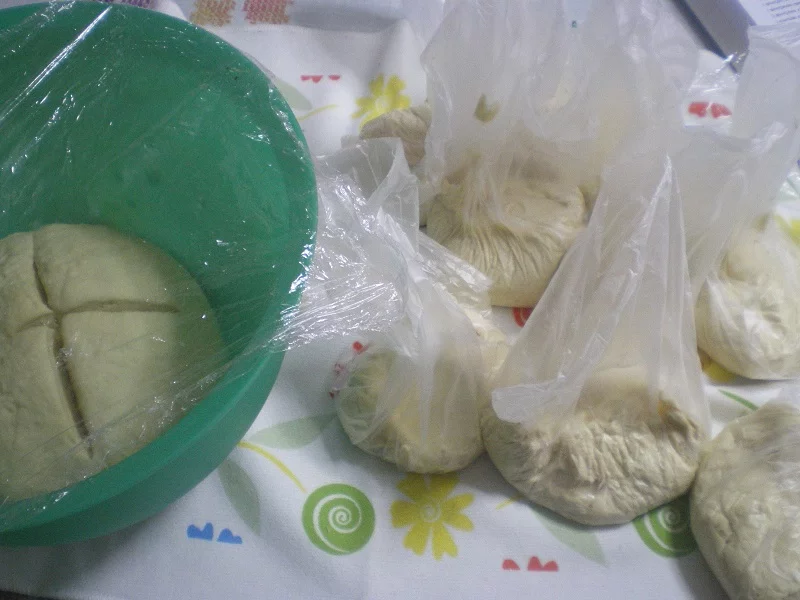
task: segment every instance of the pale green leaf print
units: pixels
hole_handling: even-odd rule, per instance
[[[244,469],[230,459],[226,459],[217,469],[225,492],[234,509],[247,526],[258,535],[261,529],[260,508],[260,502],[256,487]]]
[[[307,111],[312,109],[312,104],[300,91],[288,83],[278,78],[273,75],[272,82],[286,100],[290,107],[297,111]]]
[[[546,529],[558,540],[579,554],[592,561],[607,567],[604,553],[595,534],[591,529],[564,522],[538,509],[531,507]]]
[[[335,413],[326,413],[281,423],[259,431],[247,440],[252,443],[256,443],[269,448],[286,449],[296,449],[307,445],[314,441],[334,418]]]
[[[719,391],[724,395],[745,407],[753,411],[757,410],[758,406],[747,400],[738,395],[728,391],[719,389]]]

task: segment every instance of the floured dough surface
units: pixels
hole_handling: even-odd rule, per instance
[[[716,362],[731,372],[753,379],[782,379],[800,376],[800,249],[786,236],[761,224],[744,231],[727,253],[718,273],[709,277],[698,296],[695,312],[698,346]]]
[[[187,302],[204,297],[196,282],[177,262],[157,247],[109,228],[89,225],[66,225],[58,224],[45,227],[33,233],[36,266],[48,303],[54,311],[62,313],[101,306],[105,304],[148,310],[176,310]]]
[[[423,158],[425,154],[425,141],[432,118],[432,111],[430,105],[423,104],[418,106],[390,111],[365,123],[360,132],[360,139],[392,137],[400,138],[409,167],[414,168]]]
[[[488,454],[505,478],[529,499],[572,520],[589,525],[607,525],[624,523],[684,493],[692,484],[704,435],[701,428],[669,398],[662,395],[655,401],[649,399],[646,379],[639,368],[601,370],[586,382],[574,412],[560,418],[545,417],[529,426],[501,421],[490,407],[484,412],[481,425]]]
[[[445,183],[443,190],[430,205],[427,221],[428,235],[491,278],[493,282],[490,292],[491,303],[498,306],[527,307],[535,305],[544,292],[561,259],[579,233],[585,228],[587,210],[583,195],[577,186],[561,182],[532,178],[510,178],[503,182],[491,182],[480,174],[468,173],[455,182]],[[499,202],[494,203],[489,200],[490,196],[498,198]]]
[[[63,487],[72,482],[71,477],[89,468],[90,458],[88,448],[80,444],[81,436],[76,424],[70,396],[63,386],[62,374],[56,360],[56,332],[48,326],[33,326],[10,336],[4,336],[0,344],[0,452],[0,499],[16,500]]]
[[[352,361],[348,383],[337,393],[337,407],[342,425],[353,443],[365,451],[398,465],[402,470],[421,473],[440,473],[458,470],[468,465],[484,451],[478,422],[479,406],[488,403],[488,396],[478,375],[482,369],[480,362],[470,365],[461,364],[454,352],[443,351],[432,367],[432,377],[425,377],[410,358],[388,349],[367,350]],[[430,389],[421,389],[423,380],[431,382]]]
[[[64,356],[80,415],[88,432],[95,435],[93,450],[107,463],[114,463],[151,441],[180,418],[192,399],[203,394],[195,382],[207,375],[217,359],[214,354],[220,351],[219,339],[213,321],[199,318],[197,314],[177,312],[108,312],[85,311],[64,315],[62,322]]]
[[[800,412],[792,406],[781,404],[768,404],[755,412],[733,421],[704,449],[691,497],[691,528],[704,557],[732,600],[800,600],[800,443]]]
[[[0,240],[0,323],[5,334],[12,335],[24,327],[52,316],[52,312],[43,299],[34,266],[33,239],[29,233],[16,233]]]
[[[0,239],[0,427],[0,497],[18,499],[64,487],[135,452],[172,425],[200,394],[196,382],[220,366],[222,344],[214,316],[198,284],[176,261],[154,246],[101,226],[51,225],[32,233],[19,233]]]

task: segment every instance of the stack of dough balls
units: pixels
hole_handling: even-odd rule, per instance
[[[589,525],[608,525],[624,523],[684,493],[690,486],[696,472],[701,444],[705,438],[701,428],[662,391],[655,403],[651,400],[644,371],[637,367],[603,369],[595,373],[584,385],[575,409],[565,415],[540,417],[529,425],[502,421],[490,407],[484,412],[481,425],[487,451],[505,479],[532,501],[574,521]]]
[[[180,265],[156,247],[99,225],[50,225],[31,233],[16,233],[0,240],[0,436],[0,497],[16,500],[61,488],[118,461],[147,444],[175,422],[190,404],[176,401],[178,393],[197,394],[197,382],[212,372],[223,346],[216,322],[200,287]]]
[[[703,451],[695,483],[690,498],[690,520],[693,534],[704,557],[732,600],[787,600],[800,598],[800,451],[800,411],[793,406],[776,401],[730,423]]]
[[[695,313],[698,346],[716,362],[731,372],[753,379],[783,379],[800,376],[800,250],[790,238],[764,219],[740,234],[725,256],[718,273],[709,278],[698,296]]]
[[[492,306],[531,307],[538,302],[565,253],[586,224],[587,208],[583,195],[577,185],[545,178],[516,176],[495,180],[483,170],[465,169],[450,177],[432,203],[427,218],[427,232],[432,238],[488,276],[493,282],[489,295]]]

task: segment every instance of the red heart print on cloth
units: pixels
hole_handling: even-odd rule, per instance
[[[543,565],[542,564],[537,556],[534,556],[530,558],[527,569],[529,571],[555,572],[559,571],[557,563],[553,560],[549,561]]]
[[[688,108],[688,112],[702,118],[706,116],[709,103],[707,102],[691,102]]]
[[[532,312],[533,308],[516,307],[512,309],[513,319],[519,327],[523,327],[530,316]]]
[[[727,106],[720,104],[715,103],[711,105],[711,113],[713,118],[718,118],[724,116],[729,116],[732,114],[730,110]]]

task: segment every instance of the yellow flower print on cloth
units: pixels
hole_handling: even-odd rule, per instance
[[[361,126],[373,119],[393,110],[408,108],[411,103],[410,98],[402,93],[406,86],[405,82],[396,75],[390,76],[386,82],[384,75],[381,73],[369,83],[369,89],[370,95],[356,99],[359,110],[351,114],[352,118],[362,118]]]
[[[462,511],[472,504],[475,497],[471,494],[464,494],[448,497],[458,483],[458,476],[453,474],[424,476],[417,474],[410,474],[398,483],[397,488],[412,501],[398,500],[391,505],[392,526],[396,528],[410,527],[402,544],[419,556],[424,554],[428,543],[428,538],[432,538],[432,552],[435,559],[439,560],[446,554],[456,557],[459,552],[447,526],[463,531],[473,531],[473,523]]]
[[[792,218],[788,219],[781,216],[777,216],[778,222],[786,233],[789,235],[796,244],[800,244],[800,219]]]

